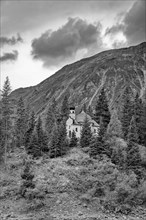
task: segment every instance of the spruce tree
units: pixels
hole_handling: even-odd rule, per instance
[[[72,134],[70,141],[69,147],[71,148],[76,147],[77,147],[78,141],[78,139],[77,139],[75,131],[73,131]]]
[[[32,188],[35,188],[35,185],[33,181],[34,177],[34,175],[31,168],[30,167],[30,162],[26,161],[24,168],[24,169],[21,175],[22,181],[22,183],[20,189],[20,193],[22,197],[25,197],[25,195],[28,189],[30,188],[34,189]]]
[[[61,119],[65,121],[68,119],[69,113],[69,109],[68,96],[66,95],[63,100],[62,102],[61,111]]]
[[[101,119],[100,123],[98,135],[97,137],[92,138],[92,140],[90,144],[90,156],[93,157],[105,155],[109,156],[111,155],[111,151],[108,145],[105,140],[105,129],[104,122],[103,124]]]
[[[28,122],[27,130],[25,134],[24,143],[26,149],[26,151],[29,146],[30,140],[31,142],[32,135],[34,131],[35,125],[35,115],[34,111],[32,111],[29,119]]]
[[[27,153],[33,156],[33,158],[38,157],[42,156],[41,155],[40,147],[38,146],[38,142],[36,133],[34,131],[33,134],[31,136],[29,143],[27,147]]]
[[[142,103],[141,108],[141,114],[139,128],[139,144],[140,144],[146,147],[146,103]]]
[[[138,141],[138,130],[136,124],[136,119],[134,114],[131,119],[130,124],[128,129],[127,140],[128,143],[137,143]]]
[[[2,92],[2,98],[1,102],[2,106],[1,112],[2,110],[2,125],[1,123],[3,133],[4,149],[4,154],[5,158],[4,156],[5,165],[6,167],[7,162],[7,158],[8,144],[10,140],[11,123],[11,117],[12,111],[11,107],[10,98],[9,96],[11,92],[11,88],[9,79],[10,78],[6,77],[6,80],[5,80]]]
[[[16,144],[19,148],[19,146],[23,146],[24,144],[24,136],[26,132],[27,128],[27,120],[28,120],[24,104],[22,97],[21,97],[18,102],[17,109],[17,115],[15,129],[16,140]]]
[[[89,122],[87,116],[86,116],[82,127],[80,141],[80,145],[82,148],[87,147],[89,147],[91,141],[92,135],[92,134]]]
[[[36,126],[36,134],[38,143],[38,147],[39,147],[41,152],[45,152],[48,151],[48,141],[47,136],[42,127],[42,122],[40,117],[39,116]]]
[[[67,138],[66,125],[64,121],[63,121],[59,124],[61,125],[57,125],[55,124],[53,129],[52,136],[50,144],[50,157],[52,158],[61,156],[65,155],[68,149],[68,143]]]
[[[139,98],[138,93],[137,93],[135,97],[133,107],[134,105],[134,113],[135,121],[135,125],[137,128],[137,137],[138,135],[137,139],[137,143],[140,144],[141,144],[141,140],[140,142],[141,136],[141,124],[142,110],[142,100]]]
[[[66,123],[64,120],[59,126],[59,138],[60,152],[61,155],[59,156],[61,156],[65,155],[68,150],[69,144],[68,145],[67,134],[66,127]]]
[[[128,146],[127,147],[127,167],[130,168],[134,168],[132,169],[138,168],[141,164],[141,157],[139,152],[139,148],[137,144],[136,144],[138,141],[138,137],[136,123],[135,117],[133,116],[131,120],[128,132],[127,139],[128,137],[127,142]]]
[[[60,156],[60,148],[58,147],[59,143],[59,130],[57,125],[55,124],[53,128],[51,139],[50,143],[49,152],[50,158],[55,158],[59,156]]]
[[[52,130],[54,125],[56,121],[56,105],[55,100],[54,100],[48,110],[46,119],[45,123],[45,127],[47,134],[49,142],[50,141],[52,133]]]
[[[101,92],[99,96],[95,107],[95,111],[94,118],[97,123],[100,124],[101,119],[103,124],[104,129],[104,133],[106,132],[108,124],[109,124],[110,120],[110,113],[109,111],[107,98],[105,93],[104,88],[101,91]]]
[[[111,159],[112,163],[116,164],[117,165],[121,168],[125,168],[125,157],[124,153],[125,153],[123,149],[119,148],[118,149],[114,149],[112,150]]]
[[[123,106],[121,120],[122,126],[123,136],[126,141],[127,139],[128,131],[130,123],[133,113],[133,107],[131,99],[131,91],[129,87],[127,86],[123,94]]]
[[[0,165],[3,161],[4,149],[4,136],[2,124],[2,120],[0,118]]]
[[[122,125],[119,119],[118,118],[117,112],[118,111],[114,110],[112,115],[111,118],[109,125],[108,123],[107,134],[110,136],[122,137],[123,136],[122,131]]]

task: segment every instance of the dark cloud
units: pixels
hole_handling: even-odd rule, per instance
[[[95,24],[87,23],[86,21],[79,18],[69,18],[67,23],[57,30],[56,31],[52,31],[50,30],[41,35],[39,38],[33,40],[32,43],[32,54],[34,59],[38,59],[43,60],[45,65],[52,65],[53,60],[55,63],[60,62],[67,59],[71,57],[74,57],[78,51],[83,49],[87,49],[87,51],[90,51],[92,47],[100,48],[101,44],[101,36],[100,38],[101,24],[99,23]]]
[[[136,44],[138,43],[146,40],[146,1],[144,0],[137,0],[134,4],[130,11],[127,13],[124,19],[125,28],[124,33],[128,40],[130,44]]]
[[[17,60],[18,56],[18,51],[17,50],[13,50],[13,52],[9,53],[5,53],[1,56],[0,57],[0,62],[13,61]]]
[[[12,36],[11,38],[6,37],[2,36],[0,38],[0,47],[2,47],[6,45],[14,45],[21,42],[22,44],[23,40],[22,37],[18,34],[17,33],[17,37]]]
[[[7,1],[2,1],[1,6],[2,10],[1,11],[1,28],[4,35],[8,34],[12,34],[16,32],[16,31],[20,32],[24,32],[30,30],[41,28],[42,26],[46,27],[47,24],[52,25],[51,28],[55,26],[56,27],[60,25],[61,21],[64,22],[67,17],[80,17],[92,20],[94,18],[99,20],[99,17],[107,17],[112,15],[116,16],[116,14],[126,10],[131,4],[131,0],[127,0],[123,1],[119,0],[100,0],[96,1],[90,0],[86,1],[82,0],[71,0],[43,1],[25,0],[21,0],[17,1],[5,0]]]
[[[118,23],[110,28],[107,28],[105,35],[114,35],[120,32],[123,32],[127,40],[127,44],[130,45],[138,44],[139,43],[146,40],[146,17],[145,13],[146,9],[146,4],[145,0],[137,0],[133,5],[130,10],[126,13],[121,23]]]

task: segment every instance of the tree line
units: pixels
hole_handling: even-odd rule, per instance
[[[134,95],[129,86],[126,87],[122,96],[121,103],[121,111],[115,108],[110,113],[107,97],[104,88],[102,89],[98,98],[93,112],[91,108],[87,109],[88,114],[99,124],[98,136],[94,136],[91,131],[90,124],[87,117],[86,117],[82,127],[81,136],[80,140],[77,139],[75,132],[72,132],[72,136],[70,140],[67,137],[66,124],[69,114],[69,103],[67,94],[64,98],[60,107],[54,98],[52,100],[49,106],[46,117],[42,123],[42,117],[35,115],[34,111],[30,111],[29,107],[26,105],[22,97],[18,100],[13,126],[12,123],[12,108],[10,99],[11,87],[8,77],[7,77],[2,90],[1,110],[0,127],[0,159],[7,163],[7,153],[15,148],[19,148],[23,146],[28,154],[35,158],[37,158],[46,154],[51,158],[62,156],[66,154],[72,148],[77,146],[85,150],[94,158],[99,157],[101,158],[106,155],[108,157],[116,164],[122,168],[138,169],[141,165],[141,159],[139,151],[139,145],[146,146],[146,101],[140,99],[138,94]],[[113,146],[117,138],[124,140],[127,145],[126,150],[117,149],[113,149]]]

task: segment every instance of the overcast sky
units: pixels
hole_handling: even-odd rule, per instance
[[[90,0],[85,1],[81,0],[76,1],[68,0],[49,1],[45,0],[0,0],[1,7],[0,20],[1,31],[0,32],[0,62],[1,82],[2,86],[6,76],[9,76],[11,83],[12,89],[34,85],[40,82],[65,65],[73,62],[79,59],[90,56],[107,49],[118,48],[138,44],[146,40],[145,29],[146,0],[104,0],[98,0],[94,1]]]

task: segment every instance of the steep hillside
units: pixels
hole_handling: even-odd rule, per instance
[[[27,104],[37,113],[45,113],[47,108],[53,97],[56,99],[59,104],[60,104],[65,94],[69,93],[69,102],[73,105],[77,105],[85,103],[89,106],[89,105],[94,106],[95,102],[102,87],[105,86],[111,109],[116,103],[117,105],[120,101],[120,98],[124,89],[126,84],[129,84],[133,90],[139,91],[140,96],[143,96],[146,85],[146,41],[138,45],[126,48],[111,50],[102,52],[96,55],[79,61],[69,65],[67,65],[50,77],[45,80],[39,84],[35,86],[27,88],[21,88],[16,90],[12,92],[11,97],[15,103],[21,95]]]

